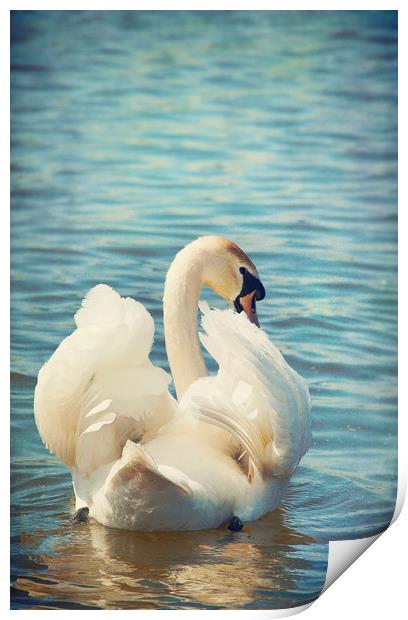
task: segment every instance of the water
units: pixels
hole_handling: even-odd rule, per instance
[[[329,539],[364,537],[385,529],[392,516],[396,491],[396,201],[397,69],[396,12],[351,12],[100,12],[13,12],[12,27],[12,604],[14,608],[273,608],[299,605],[317,597],[324,583]],[[142,301],[154,316],[157,331],[152,361],[168,369],[164,351],[161,300],[165,271],[177,250],[198,235],[217,232],[234,240],[254,258],[268,293],[258,309],[262,326],[310,386],[313,405],[313,443],[291,483],[280,508],[237,533],[220,530],[190,533],[144,534],[109,530],[97,524],[73,527],[68,520],[73,507],[69,473],[42,445],[33,422],[33,391],[38,370],[64,336],[73,330],[73,315],[86,291],[100,281]],[[222,307],[207,291],[204,297]]]

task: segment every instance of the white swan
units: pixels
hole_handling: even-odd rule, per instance
[[[39,373],[34,402],[36,424],[44,443],[71,469],[78,513],[83,510],[105,526],[138,530],[189,530],[216,527],[229,521],[231,529],[239,529],[244,521],[254,520],[278,505],[290,478],[310,443],[310,400],[306,383],[286,362],[279,351],[258,326],[254,300],[264,297],[264,290],[252,261],[237,245],[220,237],[206,236],[193,241],[177,254],[167,274],[164,293],[164,321],[166,348],[178,398],[177,402],[168,391],[169,375],[148,360],[154,332],[153,319],[142,305],[130,298],[123,299],[108,286],[101,284],[89,291],[75,317],[77,329],[63,341]],[[233,301],[238,312],[214,310],[202,304],[202,324],[206,333],[200,334],[201,343],[219,364],[218,374],[208,377],[197,333],[197,312],[200,290],[206,284],[225,299]]]

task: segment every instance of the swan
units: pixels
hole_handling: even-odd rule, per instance
[[[165,344],[177,398],[172,397],[168,387],[172,377],[149,360],[154,334],[154,320],[142,304],[129,297],[123,298],[106,284],[99,284],[88,292],[75,316],[76,330],[64,339],[39,372],[34,397],[35,422],[43,442],[71,471],[76,502],[76,518],[81,521],[91,517],[105,526],[140,531],[194,530],[226,526],[235,531],[277,507],[292,475],[310,443],[310,398],[306,383],[286,362],[278,349],[259,326],[255,303],[266,295],[254,264],[247,254],[233,242],[218,236],[203,236],[188,244],[176,254],[166,276],[163,299]],[[224,310],[213,309],[198,300],[204,284],[235,306]],[[199,342],[218,363],[218,373],[208,376]],[[203,332],[198,334],[198,310],[199,302]]]

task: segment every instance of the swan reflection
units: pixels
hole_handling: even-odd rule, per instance
[[[310,600],[310,587],[303,601],[298,579],[307,574],[313,574],[313,561],[304,558],[312,557],[319,545],[312,539],[298,533],[288,526],[284,509],[279,509],[256,522],[247,524],[242,532],[230,532],[224,529],[171,533],[140,533],[106,528],[93,521],[84,526],[73,526],[67,523],[56,532],[37,532],[21,542],[36,549],[36,562],[48,567],[43,580],[36,570],[36,577],[17,579],[16,587],[32,596],[46,598],[49,603],[45,607],[61,606],[62,601],[88,607],[110,609],[147,609],[151,608],[174,609],[185,607],[186,603],[193,608],[256,608],[261,592],[263,600],[267,599],[269,608],[290,606]],[[48,553],[40,553],[43,546],[48,547]],[[49,540],[54,540],[50,553]],[[320,588],[316,586],[316,597]]]

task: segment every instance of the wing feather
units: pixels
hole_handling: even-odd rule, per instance
[[[230,310],[215,310],[202,303],[202,324],[205,330],[200,336],[203,345],[219,364],[217,376],[196,381],[187,391],[180,404],[182,409],[189,408],[201,419],[227,430],[237,440],[237,455],[245,451],[250,458],[250,471],[256,468],[262,475],[289,476],[310,445],[310,399],[306,383],[287,363],[278,349],[269,339],[266,333],[251,323],[244,314],[238,314]]]
[[[88,475],[97,467],[121,456],[122,450],[127,438],[136,436],[166,422],[174,414],[174,404],[168,391],[169,375],[151,363],[148,357],[153,340],[154,324],[152,317],[141,304],[129,298],[123,299],[112,289],[105,285],[99,285],[89,291],[75,317],[77,328],[71,335],[64,339],[48,361],[40,370],[35,391],[34,408],[37,427],[46,446],[71,468],[75,467],[84,474]]]

